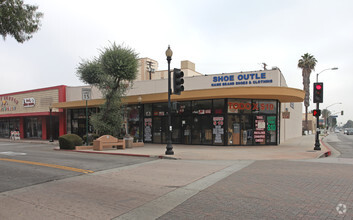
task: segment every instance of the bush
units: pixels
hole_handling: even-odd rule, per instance
[[[59,137],[59,143],[60,149],[71,149],[69,150],[75,149],[75,146],[79,146],[83,144],[83,141],[81,137],[75,134],[67,134]]]
[[[88,133],[88,140],[91,145],[93,144],[93,140],[94,140],[100,137],[99,135],[94,133],[90,133],[89,135]],[[86,144],[86,139],[87,141],[86,136],[86,134],[85,136],[84,134],[83,139]]]

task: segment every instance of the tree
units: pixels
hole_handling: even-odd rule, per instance
[[[104,104],[101,107],[100,111],[91,117],[91,122],[95,129],[101,134],[110,134],[117,137],[119,135],[122,122],[122,104],[121,100],[125,93],[129,84],[136,78],[138,65],[137,54],[133,49],[120,45],[118,46],[114,43],[108,47],[101,50],[100,56],[89,61],[82,61],[79,65],[77,72],[78,77],[84,82],[99,88],[106,100]]]
[[[304,53],[306,54],[302,55],[298,62],[298,67],[302,69],[303,84],[303,88],[305,92],[304,104],[305,106],[305,126],[306,126],[305,130],[309,129],[308,128],[308,106],[310,106],[310,75],[313,70],[315,70],[315,68],[317,61],[314,57],[315,56],[308,54],[310,53]]]
[[[32,38],[32,34],[38,31],[40,27],[40,20],[43,16],[43,13],[37,12],[38,6],[24,4],[23,0],[0,0],[0,33],[5,41],[7,35],[13,36],[19,43],[23,43],[23,42]]]
[[[347,123],[342,127],[347,128],[353,128],[353,121],[352,120],[348,120]]]
[[[322,116],[324,119],[324,123],[327,127],[328,123],[328,117],[332,114],[330,113],[332,112],[327,109],[323,109],[322,112]]]

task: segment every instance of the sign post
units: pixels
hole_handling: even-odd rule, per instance
[[[89,139],[88,138],[88,100],[92,99],[91,98],[91,89],[89,88],[82,88],[82,99],[85,100],[86,104],[86,146],[88,146]]]

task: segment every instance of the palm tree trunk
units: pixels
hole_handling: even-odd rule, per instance
[[[305,106],[305,131],[307,131],[309,126],[308,125],[308,106]]]

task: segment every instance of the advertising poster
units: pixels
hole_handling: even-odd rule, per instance
[[[144,121],[144,134],[145,142],[151,142],[152,140],[152,118],[145,118]]]
[[[213,117],[213,126],[214,124],[213,132],[214,136],[215,134],[214,143],[222,144],[223,142],[222,136],[224,133],[223,125],[224,123],[224,118],[222,117]]]
[[[265,128],[266,128],[266,124],[264,118],[264,116],[256,116],[255,120],[255,124],[254,139],[256,143],[265,144],[266,133]]]

